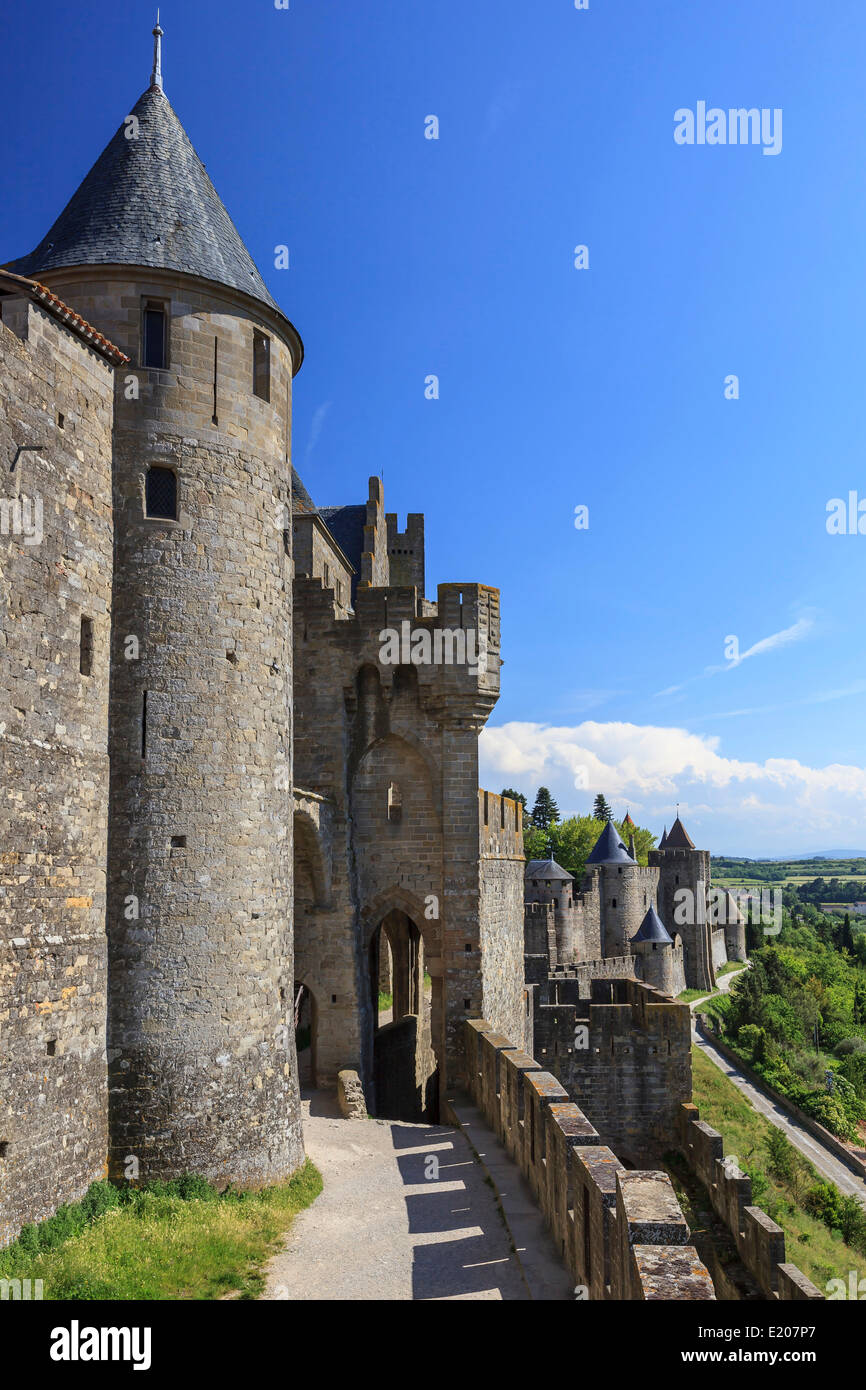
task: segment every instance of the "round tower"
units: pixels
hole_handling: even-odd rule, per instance
[[[293,1027],[290,460],[291,381],[303,358],[300,338],[273,300],[163,91],[157,26],[152,81],[39,247],[15,266],[53,287],[132,358],[129,369],[117,374],[113,465],[114,557],[110,733],[111,787],[108,869],[110,1168],[113,1175],[146,1179],[196,1171],[220,1182],[254,1185],[287,1176],[304,1158]]]
[[[574,878],[558,865],[552,856],[547,860],[535,860],[528,863],[525,872],[525,903],[548,903],[553,905],[554,913],[557,959],[559,965],[569,965],[583,958],[582,943],[575,940]]]
[[[658,880],[658,871],[640,866],[629,852],[612,822],[607,822],[587,860],[587,868],[597,867],[600,874],[599,890],[602,930],[601,947],[605,959],[630,955],[630,943],[655,897]]]

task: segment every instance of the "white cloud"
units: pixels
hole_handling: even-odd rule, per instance
[[[483,730],[481,737],[482,784],[497,790],[510,782],[531,795],[540,783],[551,787],[563,814],[587,810],[591,796],[600,791],[617,804],[639,807],[651,829],[670,819],[675,802],[691,809],[706,846],[720,852],[766,854],[791,852],[792,839],[805,841],[804,853],[830,839],[850,845],[866,840],[866,767],[838,764],[814,768],[790,758],[768,758],[760,762],[725,757],[719,736],[696,734],[682,728],[586,721],[571,727],[515,722]],[[588,787],[583,796],[575,787]]]

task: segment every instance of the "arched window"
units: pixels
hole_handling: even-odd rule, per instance
[[[387,806],[388,820],[391,822],[400,822],[402,814],[402,798],[399,786],[395,781],[390,781],[388,791],[388,801]]]
[[[157,466],[147,469],[145,511],[147,517],[170,519],[177,519],[177,479],[173,469]]]

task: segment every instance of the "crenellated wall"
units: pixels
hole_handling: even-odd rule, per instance
[[[621,978],[591,981],[591,1002],[580,998],[578,979],[551,979],[548,994],[540,996],[534,1010],[534,1045],[538,1056],[592,1120],[604,1140],[635,1164],[643,1163],[648,1155],[660,1155],[675,1142],[678,1105],[691,1098],[691,1035],[689,1007],[668,998],[639,981]]]
[[[706,1189],[713,1208],[731,1232],[741,1259],[767,1297],[783,1300],[822,1300],[823,1295],[794,1264],[786,1263],[785,1232],[759,1208],[752,1204],[752,1179],[741,1172],[730,1159],[725,1160],[722,1135],[700,1119],[698,1107],[691,1103],[683,1103],[678,1110],[678,1145],[689,1165]]]
[[[578,1297],[593,1300],[714,1300],[715,1294],[710,1276],[690,1242],[690,1232],[666,1173],[626,1170],[578,1106],[572,1102],[554,1076],[484,1020],[473,1019],[463,1026],[464,1074],[467,1089],[510,1156],[517,1162],[548,1224],[563,1261],[579,1288]]]

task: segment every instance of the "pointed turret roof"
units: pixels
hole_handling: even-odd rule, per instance
[[[545,860],[533,860],[528,863],[525,872],[525,877],[543,879],[549,881],[573,881],[573,876],[563,869],[552,857]]]
[[[682,849],[694,849],[695,845],[686,831],[678,814],[671,829],[667,835],[664,848],[669,849],[675,848]]]
[[[587,860],[587,864],[623,863],[634,864],[635,862],[629,854],[618,832],[612,822],[608,821]]]
[[[631,942],[652,942],[662,944],[673,945],[672,939],[663,924],[654,906],[650,906],[638,930]]]
[[[9,271],[33,277],[57,269],[76,266],[126,264],[184,272],[241,291],[281,314],[162,87],[158,58],[155,54],[151,84],[131,110],[35,251],[8,264]]]
[[[625,826],[629,826],[633,827],[634,823],[630,815],[629,809],[628,811],[627,809],[625,817],[622,823]]]
[[[658,847],[660,849],[666,848],[667,842],[667,830],[666,825],[663,830],[663,833],[660,841]]]

